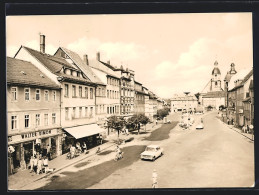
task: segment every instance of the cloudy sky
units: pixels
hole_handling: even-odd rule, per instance
[[[6,34],[7,56],[13,57],[20,45],[24,45],[39,50],[39,33],[46,34],[46,53],[53,54],[59,46],[65,47],[76,52],[81,55],[88,54],[89,58],[95,58],[97,50],[101,52],[101,61],[106,61],[110,60],[112,65],[118,66],[122,65],[131,69],[135,70],[135,79],[154,92],[159,96],[165,98],[170,98],[176,93],[181,93],[188,91],[195,93],[201,91],[209,81],[215,60],[217,60],[222,74],[222,81],[232,62],[236,64],[236,70],[251,69],[253,64],[252,58],[253,54],[252,47],[252,13],[214,13],[190,14],[148,14],[116,15],[93,15],[47,16],[13,16],[7,17],[6,24]]]

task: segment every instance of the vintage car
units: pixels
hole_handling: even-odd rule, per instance
[[[205,124],[201,123],[197,125],[196,128],[197,129],[204,129],[204,125]]]
[[[150,145],[146,147],[145,151],[140,154],[140,157],[143,161],[143,159],[155,161],[156,159],[157,158],[163,155],[164,154],[163,150],[164,149],[157,145]]]

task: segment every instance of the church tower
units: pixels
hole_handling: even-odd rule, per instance
[[[214,63],[214,68],[212,72],[211,83],[210,90],[211,92],[218,91],[222,91],[221,84],[221,73],[218,67],[218,63],[216,60]]]

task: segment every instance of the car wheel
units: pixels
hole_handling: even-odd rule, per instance
[[[152,161],[155,161],[156,157],[155,159],[155,155],[152,159]]]

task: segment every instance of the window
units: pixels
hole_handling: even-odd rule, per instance
[[[83,117],[82,116],[82,107],[79,107],[79,118]]]
[[[90,117],[93,117],[93,107],[90,107]]]
[[[68,84],[65,84],[65,92],[64,96],[67,97],[69,97],[69,88]]]
[[[76,97],[76,86],[74,85],[72,85],[72,97]]]
[[[56,91],[54,89],[53,94],[53,101],[56,101]]]
[[[45,101],[48,101],[49,99],[49,92],[50,91],[46,90],[44,92]]]
[[[29,101],[30,99],[30,89],[29,88],[25,88],[24,90],[25,96],[25,101]]]
[[[36,114],[36,127],[39,126],[40,126],[40,114]]]
[[[88,117],[88,107],[85,107],[85,117]]]
[[[105,89],[103,87],[102,91],[102,95],[105,96]]]
[[[107,114],[109,114],[109,107],[107,107]]]
[[[14,130],[18,128],[17,121],[17,116],[11,116],[11,129]]]
[[[83,87],[79,86],[79,97],[82,97],[82,88]]]
[[[56,124],[56,113],[52,113],[52,124]]]
[[[65,119],[68,120],[69,118],[69,110],[66,106],[65,111]]]
[[[12,87],[11,90],[12,97],[12,101],[16,101],[17,99],[17,87]]]
[[[29,126],[29,115],[25,115],[25,128],[28,128]]]
[[[109,90],[107,90],[107,98],[109,98]]]
[[[73,118],[75,118],[76,111],[76,107],[73,107],[72,119]]]
[[[88,98],[88,87],[85,87],[85,96],[87,100]]]
[[[36,101],[40,101],[40,89],[36,89]]]
[[[44,125],[47,126],[48,124],[48,114],[44,114]]]
[[[93,99],[93,88],[90,88],[90,99]]]
[[[101,88],[99,88],[99,96],[101,96]]]

